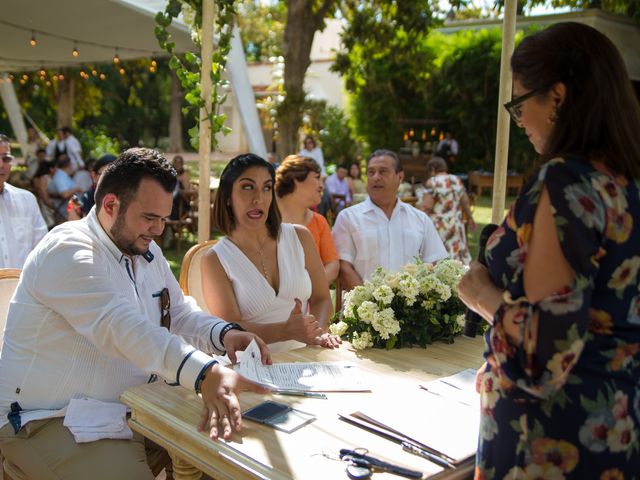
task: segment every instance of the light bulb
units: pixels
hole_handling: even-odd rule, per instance
[[[32,33],[31,37],[30,42],[29,42],[32,47],[35,47],[37,44],[37,40],[36,40],[34,31],[32,31]]]
[[[74,41],[74,47],[72,52],[72,56],[77,57],[79,56],[79,52],[77,48],[77,45]]]
[[[124,68],[120,68],[119,71],[120,74],[123,75],[125,74],[125,70]]]

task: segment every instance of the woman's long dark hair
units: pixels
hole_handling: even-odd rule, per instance
[[[236,225],[231,206],[231,195],[234,182],[240,177],[243,172],[252,167],[266,168],[274,184],[272,191],[272,198],[267,217],[266,224],[269,234],[273,238],[277,238],[281,222],[281,217],[275,197],[275,171],[273,167],[269,162],[254,154],[249,153],[234,157],[226,166],[221,175],[219,186],[216,192],[213,210],[213,227],[227,235],[229,235],[235,229]]]
[[[567,22],[555,24],[531,36],[524,38],[513,54],[511,61],[513,75],[527,90],[550,87],[558,81],[566,85],[566,98],[558,110],[558,115],[544,154],[541,159],[544,161],[552,157],[573,154],[589,160],[599,160],[617,173],[638,179],[640,175],[640,107],[620,53],[609,39],[596,29],[580,23]]]

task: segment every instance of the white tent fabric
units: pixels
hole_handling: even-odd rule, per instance
[[[154,56],[162,53],[154,34],[156,12],[164,9],[165,0],[2,0],[2,14],[0,21],[3,37],[0,43],[0,72],[31,71],[46,67],[81,66],[85,64],[112,62],[116,51],[121,60]],[[232,83],[233,92],[237,99],[251,148],[254,153],[265,156],[266,152],[261,128],[254,128],[259,122],[252,89],[242,82],[237,87]],[[169,29],[178,53],[195,50],[188,28],[179,21],[174,21]],[[232,55],[228,65],[231,79],[248,77],[244,56]],[[37,42],[36,46],[30,46],[30,40],[33,33]],[[78,58],[71,55],[74,47],[80,52]],[[21,128],[17,127],[14,132],[19,138]],[[20,119],[12,120],[12,124],[19,122],[25,123]],[[72,38],[78,41],[75,46]]]

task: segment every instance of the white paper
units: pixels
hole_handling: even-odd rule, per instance
[[[475,389],[475,382],[476,370],[472,369],[467,369],[450,376],[441,378],[422,385],[420,387],[429,392],[440,396],[472,407],[477,407],[480,403],[479,395]]]
[[[369,391],[357,375],[357,368],[354,364],[344,362],[340,363],[333,362],[315,363],[278,363],[271,365],[262,365],[260,351],[255,341],[251,341],[236,369],[238,373],[253,381],[276,389],[306,391]]]

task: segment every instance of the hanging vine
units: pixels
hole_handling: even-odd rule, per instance
[[[199,140],[199,122],[207,119],[199,117],[201,108],[205,108],[205,100],[201,97],[200,76],[203,63],[200,57],[202,14],[202,0],[169,0],[164,11],[156,14],[155,34],[161,48],[170,54],[169,66],[176,72],[185,93],[185,99],[188,105],[182,109],[184,114],[193,113],[197,124],[189,130],[190,141],[193,147],[197,149]],[[214,39],[217,47],[213,49],[211,74],[212,84],[212,102],[211,111],[207,112],[207,116],[210,120],[212,149],[216,150],[217,142],[216,133],[228,134],[231,130],[225,125],[226,115],[220,111],[226,99],[225,89],[229,86],[223,75],[231,45],[235,11],[234,0],[214,0],[216,15],[214,33]],[[196,53],[188,52],[182,57],[175,54],[175,45],[168,30],[172,22],[182,12],[184,21],[191,29],[193,42],[198,48]]]

